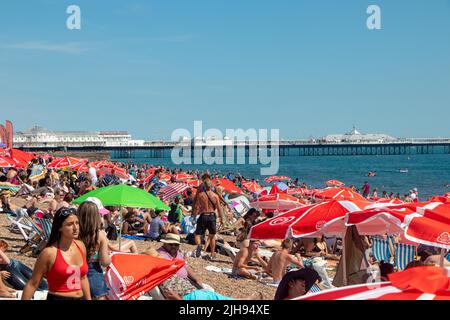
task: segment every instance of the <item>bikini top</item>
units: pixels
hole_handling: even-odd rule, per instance
[[[76,242],[75,243],[82,257],[83,262],[81,266],[72,266],[67,263],[64,258],[61,252],[58,241],[57,248],[57,252],[56,259],[51,269],[47,274],[47,279],[49,290],[49,292],[73,292],[81,290],[81,278],[87,275],[88,270],[88,266],[86,260],[86,256]]]

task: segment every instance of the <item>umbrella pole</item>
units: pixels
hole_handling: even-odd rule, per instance
[[[122,227],[122,208],[120,205],[119,210],[119,252],[121,252],[121,243]]]
[[[341,259],[343,259],[343,280],[344,286],[347,286],[347,278],[346,253],[346,244],[345,237],[346,239],[346,234],[345,232],[342,242],[342,254]]]

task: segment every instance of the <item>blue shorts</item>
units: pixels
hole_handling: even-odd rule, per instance
[[[183,300],[235,300],[235,299],[221,295],[215,292],[208,290],[195,290],[191,292],[190,293],[183,296]]]
[[[89,263],[88,266],[89,267],[87,275],[88,281],[89,281],[91,297],[94,298],[105,296],[108,294],[109,290],[104,280],[103,270],[98,262],[93,262],[95,263]]]

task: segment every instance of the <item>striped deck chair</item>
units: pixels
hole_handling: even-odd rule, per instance
[[[378,261],[382,261],[389,262],[391,257],[391,252],[390,250],[388,241],[379,238],[373,237],[372,238],[372,253],[376,260]]]
[[[310,294],[317,293],[322,291],[320,287],[316,284],[313,284],[313,285],[308,292],[308,294]]]
[[[396,266],[398,270],[404,270],[408,263],[415,260],[416,252],[416,246],[407,244],[399,243],[398,242],[395,246],[395,253],[394,258],[395,266]]]
[[[50,238],[51,231],[52,227],[52,221],[51,219],[43,218],[37,218],[36,220],[39,224],[42,229],[42,233],[46,241]]]

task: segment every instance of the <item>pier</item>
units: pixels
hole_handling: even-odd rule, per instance
[[[450,154],[450,139],[425,139],[400,139],[394,142],[368,143],[353,142],[351,143],[333,143],[321,141],[317,141],[297,140],[261,143],[243,142],[237,142],[233,145],[196,145],[190,146],[192,156],[196,149],[202,148],[203,151],[206,148],[213,149],[212,156],[222,148],[222,154],[225,155],[227,149],[234,148],[234,155],[239,153],[247,155],[261,152],[261,148],[266,148],[271,152],[277,152],[277,147],[279,156],[283,157],[288,156],[360,156],[393,155],[436,154]],[[146,158],[171,158],[172,148],[183,146],[179,143],[175,142],[159,142],[145,142],[145,144],[140,146],[129,146],[125,145],[111,146],[86,145],[80,146],[68,146],[62,147],[39,145],[41,146],[25,146],[20,148],[26,151],[46,152],[65,151],[73,151],[110,152],[111,158],[120,159],[133,159],[144,153]]]

